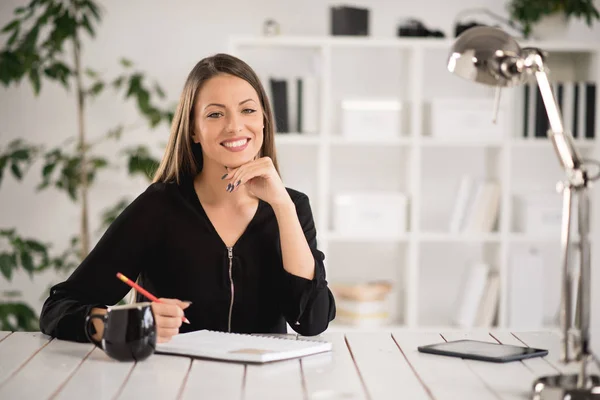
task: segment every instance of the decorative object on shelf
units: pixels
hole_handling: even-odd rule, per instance
[[[426,27],[422,21],[413,18],[409,18],[401,22],[398,27],[397,32],[397,37],[433,37],[444,38],[445,36],[443,32],[439,30],[431,30]]]
[[[369,281],[367,282],[349,283],[333,282],[329,285],[336,299],[336,323],[358,326],[382,326],[390,323],[390,315],[389,294],[392,288],[391,282],[385,281]]]
[[[330,6],[330,29],[331,35],[368,36],[369,34],[369,9],[365,8],[352,7],[348,6]]]
[[[345,137],[366,139],[364,138],[396,138],[400,136],[402,123],[402,103],[397,99],[347,99],[341,101],[341,134]]]
[[[566,173],[566,181],[558,183],[557,188],[562,193],[564,211],[561,235],[562,271],[561,324],[563,338],[561,359],[563,363],[578,362],[580,373],[540,377],[533,384],[534,397],[539,400],[559,398],[591,398],[594,393],[600,392],[600,377],[588,374],[588,364],[594,358],[590,348],[591,279],[589,229],[590,223],[588,186],[599,178],[600,174],[590,175],[587,164],[600,165],[597,161],[583,160],[574,145],[572,136],[564,129],[562,119],[549,81],[545,53],[536,48],[523,48],[509,35],[500,29],[488,27],[475,27],[466,31],[457,38],[450,52],[447,65],[449,71],[476,83],[500,87],[511,87],[524,83],[530,74],[535,76],[550,123],[549,135],[560,163]],[[579,227],[579,242],[573,245],[570,235],[572,214],[571,205],[577,195]],[[579,268],[580,279],[575,283],[570,263],[571,245],[578,248],[581,261]],[[574,282],[576,285],[577,300],[573,311],[572,294]],[[571,315],[576,315],[574,323]]]
[[[280,34],[280,24],[276,21],[273,19],[268,19],[264,21],[263,26],[263,35],[266,36],[276,36]]]
[[[482,19],[474,19],[474,15],[478,14],[488,16],[494,21],[502,25],[505,29],[509,29],[514,36],[523,36],[523,27],[514,21],[502,17],[486,8],[470,8],[461,11],[456,15],[454,23],[454,37],[457,37],[468,29],[477,26],[492,26],[500,28],[500,26],[482,22]]]
[[[333,224],[335,231],[351,236],[355,235],[359,236],[390,237],[402,235],[407,232],[408,203],[407,196],[399,192],[377,191],[370,191],[366,192],[350,192],[340,193],[334,196]]]
[[[454,97],[450,98],[435,98],[431,100],[431,136],[436,138],[451,139],[480,138],[501,140],[506,133],[505,118],[499,118],[496,124],[489,124],[489,116],[481,111],[488,110],[493,106],[494,99],[471,97]],[[499,115],[502,116],[506,114],[506,107],[503,103],[499,109]]]
[[[511,18],[523,24],[525,37],[528,38],[531,36],[535,39],[549,39],[564,38],[568,28],[569,19],[572,17],[584,19],[590,28],[594,19],[600,20],[600,14],[594,5],[594,0],[510,0],[508,4],[508,10]]]

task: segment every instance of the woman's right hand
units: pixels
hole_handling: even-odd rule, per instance
[[[189,307],[191,303],[182,301],[177,299],[159,298],[160,303],[156,302],[151,303],[157,329],[157,342],[160,343],[168,342],[175,335],[179,333],[179,328],[182,323],[182,318],[184,314],[183,310]]]

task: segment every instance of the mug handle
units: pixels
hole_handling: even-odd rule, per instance
[[[89,333],[89,328],[90,324],[93,319],[100,319],[104,323],[106,320],[107,315],[99,314],[94,314],[86,316],[85,326],[84,330],[87,337],[90,342],[94,344],[98,347],[102,349],[102,345],[100,341],[95,340]]]

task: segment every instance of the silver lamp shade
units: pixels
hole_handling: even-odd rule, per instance
[[[447,65],[449,71],[468,80],[492,86],[503,87],[508,87],[520,84],[526,79],[526,74],[523,74],[524,69],[521,49],[515,39],[505,32],[497,28],[481,26],[468,29],[457,38],[450,52]]]

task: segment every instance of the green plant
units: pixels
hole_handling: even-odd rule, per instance
[[[593,19],[600,19],[600,15],[593,3],[593,0],[510,0],[508,4],[508,11],[511,18],[521,23],[523,27],[525,37],[529,37],[531,33],[532,25],[539,21],[543,16],[551,15],[557,13],[564,13],[566,17],[584,18],[588,26],[592,26]]]
[[[173,115],[172,108],[164,109],[152,102],[154,98],[165,99],[165,93],[157,82],[150,82],[141,71],[136,70],[132,62],[125,58],[119,60],[123,73],[109,79],[100,72],[82,65],[82,39],[85,34],[94,39],[97,26],[101,22],[102,11],[94,0],[31,0],[28,4],[14,9],[14,19],[2,28],[0,35],[9,35],[4,48],[0,49],[0,81],[5,87],[28,80],[36,96],[41,92],[44,80],[58,84],[76,97],[77,134],[63,142],[52,146],[31,143],[22,137],[0,148],[0,186],[7,170],[19,181],[36,165],[41,165],[39,190],[55,189],[63,192],[80,207],[80,222],[79,233],[73,236],[67,249],[53,255],[52,245],[32,238],[24,238],[12,227],[3,227],[0,231],[0,239],[5,245],[0,247],[0,272],[9,282],[17,270],[27,271],[32,280],[36,273],[51,269],[65,273],[73,269],[90,250],[90,239],[88,192],[98,173],[126,166],[130,175],[141,174],[149,178],[158,164],[147,147],[141,145],[122,149],[118,154],[124,161],[108,159],[96,151],[99,145],[108,141],[118,141],[127,128],[119,124],[105,134],[91,139],[87,135],[85,114],[94,99],[112,90],[114,96],[134,101],[141,116],[151,129],[164,122],[170,123]],[[0,330],[38,330],[37,317],[31,307],[20,300],[18,291],[4,291],[0,305]],[[102,225],[96,232],[100,234],[129,203],[129,199],[124,198],[102,213]]]

